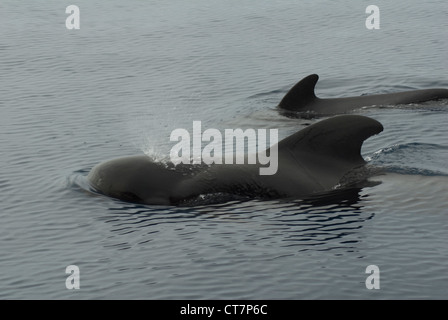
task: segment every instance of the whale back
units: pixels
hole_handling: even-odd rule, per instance
[[[399,92],[380,94],[373,94],[358,96],[321,99],[315,95],[315,87],[319,78],[317,74],[313,74],[304,78],[294,85],[279,103],[278,107],[282,109],[290,111],[307,112],[311,111],[315,114],[340,114],[348,112],[358,108],[369,106],[389,105],[408,104],[448,98],[448,89],[436,88],[431,89],[411,90]],[[303,113],[300,117],[304,117]],[[291,117],[291,114],[286,115]],[[300,115],[296,114],[296,117]]]
[[[210,166],[161,164],[154,162],[146,155],[126,157],[104,162],[94,167],[88,175],[88,179],[94,191],[116,198],[136,203],[169,205],[182,203],[186,200],[199,198],[203,195],[220,193],[256,197],[269,197],[302,196],[333,189],[348,171],[365,163],[360,153],[363,141],[369,137],[382,131],[383,127],[379,122],[367,117],[355,115],[342,115],[318,122],[284,139],[270,149],[268,153],[278,151],[278,171],[272,175],[259,175],[259,164],[214,165]]]
[[[293,110],[298,111],[307,106],[311,102],[316,99],[315,91],[315,87],[319,77],[317,74],[313,74],[304,78],[291,88],[287,94],[283,98],[279,104],[279,107],[288,110]]]
[[[361,154],[361,148],[364,141],[371,136],[379,133],[383,130],[383,126],[378,121],[364,116],[356,115],[341,115],[324,120],[314,124],[290,136],[279,142],[278,146],[279,158],[286,158],[297,163],[302,167],[314,172],[317,174],[324,173],[329,176],[334,176],[339,177],[349,170],[366,163]]]

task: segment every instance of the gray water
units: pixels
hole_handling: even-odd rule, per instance
[[[88,189],[85,177],[94,164],[113,158],[145,153],[155,157],[165,157],[173,145],[168,136],[176,128],[192,129],[192,120],[201,120],[204,128],[277,128],[281,139],[320,119],[294,119],[281,116],[275,107],[291,86],[308,74],[319,73],[318,96],[337,97],[439,87],[448,88],[448,6],[445,0],[419,1],[332,2],[328,1],[125,1],[76,1],[81,13],[80,30],[66,30],[66,3],[3,0],[0,6],[0,65],[1,151],[0,184],[1,213],[0,298],[11,299],[448,299],[448,100],[405,106],[366,108],[355,112],[382,121],[385,131],[365,141],[362,152],[370,164],[385,169],[384,175],[371,178],[372,185],[340,194],[304,201],[236,201],[185,208],[135,205],[95,194]],[[375,3],[380,9],[380,30],[366,30],[366,5]],[[78,265],[80,272],[80,290],[68,290],[65,285],[67,265]],[[371,264],[380,269],[380,289],[366,289],[366,269]]]

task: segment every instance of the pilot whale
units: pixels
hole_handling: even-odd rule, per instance
[[[304,78],[291,88],[279,104],[279,108],[287,110],[304,112],[311,111],[320,114],[327,114],[327,115],[344,113],[361,107],[377,105],[392,105],[416,103],[439,99],[448,98],[448,89],[426,89],[384,94],[369,95],[354,97],[347,97],[327,99],[322,99],[315,96],[315,87],[319,77],[316,73]]]
[[[371,136],[383,131],[383,126],[376,120],[361,115],[339,115],[313,124],[285,138],[267,150],[269,152],[278,151],[278,171],[272,175],[259,175],[260,164],[219,164],[203,165],[162,163],[155,162],[145,155],[130,156],[107,161],[94,166],[87,177],[94,190],[102,194],[130,202],[159,205],[181,205],[190,199],[197,199],[204,195],[217,194],[228,194],[260,199],[285,198],[299,198],[332,190],[338,185],[349,172],[364,165],[365,161],[361,155],[361,148],[364,141]]]

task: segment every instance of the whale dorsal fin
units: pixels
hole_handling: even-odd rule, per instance
[[[319,78],[318,74],[313,74],[304,78],[291,88],[281,101],[279,105],[281,108],[289,110],[299,110],[307,105],[312,100],[316,99],[315,90],[315,86]]]
[[[361,148],[364,141],[371,136],[379,133],[383,130],[383,126],[378,121],[364,116],[356,115],[340,115],[324,120],[314,124],[294,134],[279,142],[278,147],[279,153],[287,153],[300,162],[307,162],[311,164],[314,160],[335,163],[346,168],[352,168],[364,164],[365,162],[361,154]]]

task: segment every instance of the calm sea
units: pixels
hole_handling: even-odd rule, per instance
[[[277,128],[281,139],[318,120],[289,119],[279,114],[276,105],[295,82],[313,72],[320,75],[316,93],[322,97],[338,97],[437,87],[448,88],[448,6],[446,0],[418,1],[310,1],[116,1],[2,1],[0,5],[0,201],[0,298],[10,299],[448,299],[448,100],[401,107],[371,108],[355,111],[383,122],[384,132],[364,142],[363,157],[386,170],[384,175],[373,178],[372,186],[312,201],[238,201],[184,208],[135,205],[90,193],[85,178],[91,167],[102,161],[123,156],[145,153],[162,157],[170,153],[170,132],[178,127],[191,130],[193,120],[201,120],[204,128]],[[365,9],[371,3],[380,8],[380,29],[367,30]],[[65,269],[72,264],[80,269],[80,290],[67,290]],[[66,29],[67,5],[76,4],[80,10],[80,30]],[[379,268],[380,289],[366,289],[366,268],[372,264]]]

